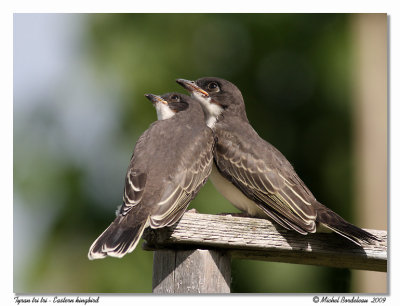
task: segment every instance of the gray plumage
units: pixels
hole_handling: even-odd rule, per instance
[[[245,106],[241,92],[234,84],[219,78],[202,78],[196,81],[191,81],[180,79],[176,81],[191,92],[193,97],[201,103],[206,114],[207,123],[213,130],[217,140],[214,152],[215,164],[210,178],[218,190],[239,209],[255,217],[269,217],[285,228],[294,230],[302,234],[314,233],[318,230],[325,229],[332,230],[359,245],[359,240],[370,242],[378,239],[371,234],[347,222],[337,214],[317,201],[311,192],[297,174],[292,166],[283,155],[272,145],[260,137],[250,124],[246,115]]]
[[[212,130],[205,125],[204,114],[202,109],[198,102],[185,95],[172,93],[161,96],[146,95],[154,104],[163,103],[162,108],[167,106],[164,102],[168,102],[168,108],[173,111],[173,115],[168,119],[156,121],[142,134],[135,146],[125,180],[125,186],[122,205],[115,220],[100,236],[92,245],[89,251],[89,259],[103,258],[107,256],[120,257],[134,250],[143,232],[146,227],[159,228],[172,225],[180,219],[190,202],[205,183],[211,171],[213,155],[212,157],[214,140]]]

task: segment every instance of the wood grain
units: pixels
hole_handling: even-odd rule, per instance
[[[243,217],[236,217],[228,215],[214,215],[200,214],[187,212],[178,223],[171,227],[155,230],[147,229],[143,235],[146,241],[145,248],[154,250],[165,249],[213,249],[223,251],[233,258],[239,258],[302,264],[308,264],[333,267],[379,271],[387,272],[387,231],[367,230],[383,240],[374,244],[364,244],[360,247],[350,242],[346,239],[334,233],[321,233],[305,235],[304,236],[292,231],[288,231],[274,224],[268,220]]]
[[[153,293],[164,294],[187,294],[210,293],[230,293],[230,280],[231,276],[230,257],[225,253],[212,250],[205,250],[197,249],[195,250],[158,250],[154,253],[153,276]]]

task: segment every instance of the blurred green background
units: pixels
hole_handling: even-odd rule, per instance
[[[280,150],[293,164],[298,173],[319,200],[349,220],[353,221],[353,168],[351,75],[353,47],[349,32],[351,15],[341,14],[15,14],[14,19],[14,291],[19,293],[84,292],[151,292],[152,253],[138,249],[122,259],[88,260],[87,253],[91,244],[114,218],[116,207],[121,204],[124,178],[135,142],[141,134],[156,118],[154,107],[143,97],[145,93],[161,94],[172,91],[185,92],[174,82],[176,78],[196,79],[205,76],[216,76],[228,79],[240,88],[245,99],[248,118],[257,132]],[[232,264],[232,292],[350,292],[350,270],[241,260],[234,260]],[[208,182],[190,206],[202,213],[216,213],[237,211]]]

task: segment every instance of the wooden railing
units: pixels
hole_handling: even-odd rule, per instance
[[[230,262],[232,258],[240,258],[289,263],[305,264],[387,272],[387,231],[373,230],[367,230],[383,240],[374,244],[364,244],[360,247],[333,233],[318,233],[304,236],[292,231],[287,231],[267,220],[226,215],[210,215],[187,212],[178,223],[171,227],[155,230],[147,229],[144,234],[145,243],[144,249],[154,251],[153,278],[153,293],[230,293]]]

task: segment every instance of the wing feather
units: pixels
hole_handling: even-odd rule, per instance
[[[316,228],[315,222],[316,218],[316,213],[312,206],[313,201],[316,201],[314,197],[305,185],[299,178],[290,164],[281,153],[272,146],[260,138],[256,141],[263,147],[254,148],[244,145],[250,141],[243,141],[233,134],[227,135],[230,132],[224,131],[222,135],[218,139],[215,151],[215,158],[216,164],[222,175],[229,179],[248,197],[256,202],[260,208],[280,224],[287,228],[289,227],[303,234],[310,232],[315,232]]]
[[[147,177],[146,173],[140,172],[133,169],[129,169],[126,176],[125,181],[125,187],[123,197],[123,205],[121,206],[120,213],[125,216],[129,211],[141,201],[143,195]]]
[[[155,205],[156,209],[152,212],[149,225],[153,228],[157,228],[171,225],[180,219],[190,202],[196,195],[200,189],[206,182],[211,172],[213,160],[213,152],[214,140],[211,130],[208,129],[191,142],[191,148],[187,148],[186,155],[181,156],[181,161],[179,165],[173,173],[169,175],[159,202]]]

